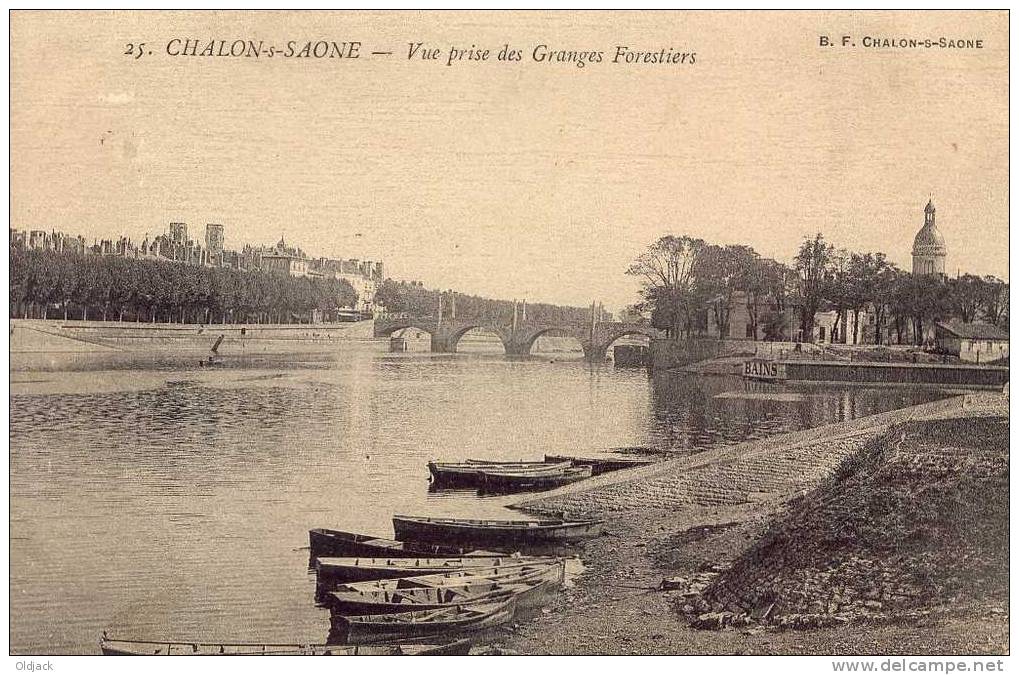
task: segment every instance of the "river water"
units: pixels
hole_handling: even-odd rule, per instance
[[[616,446],[647,445],[677,453],[693,453],[715,446],[851,418],[939,398],[937,391],[906,389],[750,387],[736,378],[678,375],[649,378],[645,372],[589,364],[561,353],[513,361],[499,354],[387,354],[378,343],[349,343],[320,354],[266,356],[204,370],[177,359],[152,356],[94,364],[88,372],[12,372],[10,429],[11,648],[14,653],[95,653],[101,631],[120,637],[217,641],[323,642],[329,629],[328,612],[313,603],[314,578],[308,574],[307,529],[329,527],[391,536],[390,516],[396,513],[515,517],[498,498],[480,498],[471,492],[429,493],[426,461],[432,458],[540,459],[545,452],[580,453]]]

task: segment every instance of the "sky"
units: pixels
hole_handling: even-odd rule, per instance
[[[911,244],[931,195],[948,249],[947,270],[1008,277],[1008,20],[1006,12],[444,13],[120,13],[15,12],[11,16],[11,226],[20,229],[54,229],[95,238],[154,236],[181,219],[200,235],[208,221],[225,224],[227,249],[285,239],[313,255],[383,260],[388,276],[491,297],[580,305],[598,301],[615,310],[637,300],[638,281],[624,274],[629,263],[660,235],[685,234],[721,244],[748,243],[764,256],[790,262],[802,238],[819,231],[838,247],[883,253],[908,270]],[[269,59],[169,56],[166,45],[173,39],[259,40],[284,47],[316,40],[361,41],[359,59]],[[981,39],[983,49],[866,49],[863,36]],[[618,45],[637,51],[694,52],[694,64],[612,64]],[[601,51],[602,63],[535,62],[531,54],[539,44],[552,50]],[[490,60],[445,64],[449,48],[490,48]],[[441,61],[407,59],[410,42],[442,50]],[[821,48],[820,36],[850,36],[856,46]],[[500,62],[495,55],[505,45],[521,50],[521,62]]]

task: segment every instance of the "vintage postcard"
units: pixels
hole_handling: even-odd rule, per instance
[[[10,249],[9,253],[10,651],[20,670],[48,670],[61,655],[830,655],[833,670],[938,670],[999,671],[1009,650],[1009,17],[1007,11],[16,11],[10,12]]]

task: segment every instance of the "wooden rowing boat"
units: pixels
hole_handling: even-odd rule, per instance
[[[434,483],[452,486],[457,485],[476,485],[480,483],[482,470],[495,470],[500,469],[544,475],[552,475],[561,474],[571,467],[570,462],[525,464],[517,463],[480,464],[465,462],[458,463],[429,461],[428,468]]]
[[[508,566],[475,570],[461,570],[439,574],[343,584],[323,597],[323,604],[327,605],[334,615],[362,615],[391,613],[440,608],[452,605],[474,604],[512,596],[525,599],[528,607],[562,586],[565,578],[565,560],[556,559],[550,562],[537,565]]]
[[[318,645],[286,644],[264,644],[248,643],[220,644],[189,642],[118,640],[103,637],[100,642],[100,649],[104,655],[210,656],[223,655],[252,656],[256,655],[279,656],[310,655],[346,656],[383,655],[468,655],[471,645],[468,639],[443,644]]]
[[[402,541],[485,542],[504,547],[519,543],[540,544],[571,541],[599,536],[603,531],[603,522],[599,520],[566,521],[562,520],[522,520],[518,521],[439,518],[397,515],[392,518],[396,538]]]
[[[522,563],[536,563],[547,559],[539,557],[506,556],[502,557],[407,558],[321,557],[316,560],[316,569],[319,585],[411,577],[465,569],[471,569],[518,565]]]
[[[390,614],[347,616],[335,615],[331,617],[330,640],[351,644],[360,644],[426,637],[438,634],[481,630],[503,624],[511,620],[515,612],[515,601],[511,599],[473,605],[453,605],[439,609],[413,611]]]
[[[549,475],[524,472],[486,469],[481,472],[482,489],[488,492],[509,492],[551,489],[592,477],[592,466],[581,466],[568,468],[562,473]]]
[[[309,530],[310,554],[312,559],[333,556],[355,556],[389,558],[406,558],[439,557],[453,558],[465,556],[476,557],[505,557],[505,553],[475,550],[471,548],[450,545],[396,541],[373,536],[320,528]]]
[[[607,472],[624,469],[645,466],[655,463],[656,460],[648,458],[624,457],[579,457],[545,454],[546,462],[555,462],[570,461],[573,466],[590,466],[594,476]]]
[[[549,462],[542,460],[531,460],[509,461],[489,460],[468,458],[464,463],[474,465],[486,465],[490,466],[495,465],[512,468],[515,467],[523,467],[521,468],[547,466]],[[562,463],[560,462],[552,462],[555,463]]]

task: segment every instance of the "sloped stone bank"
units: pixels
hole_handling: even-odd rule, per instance
[[[540,514],[595,515],[605,519],[608,535],[587,542],[578,550],[586,567],[576,584],[533,620],[505,628],[493,638],[503,646],[528,654],[1008,654],[1009,605],[997,591],[1001,586],[993,556],[981,559],[955,547],[968,566],[956,582],[936,576],[934,586],[922,586],[896,573],[894,555],[848,551],[838,570],[781,556],[763,561],[774,578],[757,578],[748,557],[821,486],[841,467],[881,444],[892,426],[917,422],[916,429],[931,429],[929,437],[908,439],[928,444],[933,459],[953,448],[988,445],[984,436],[969,441],[975,425],[1007,420],[1008,396],[979,392],[847,422],[718,449],[648,467],[606,474],[513,505]],[[847,591],[847,610],[811,614],[834,597],[826,591],[839,582]],[[890,565],[871,575],[869,568],[878,557]],[[958,465],[945,462],[941,476],[950,478]],[[896,595],[916,598],[902,605],[894,605]],[[926,426],[939,420],[953,420],[945,426]],[[988,584],[967,592],[966,583],[981,584]],[[878,585],[856,584],[859,576]],[[841,513],[860,506],[851,501]],[[795,530],[782,535],[792,541]]]
[[[811,627],[843,623],[854,619],[923,614],[934,607],[974,601],[995,609],[1007,605],[1008,575],[1008,420],[1002,417],[969,417],[943,420],[900,423],[867,443],[861,451],[854,454],[821,486],[791,503],[789,512],[727,570],[711,582],[690,609],[699,613],[694,624],[707,628],[765,622],[787,627]]]

